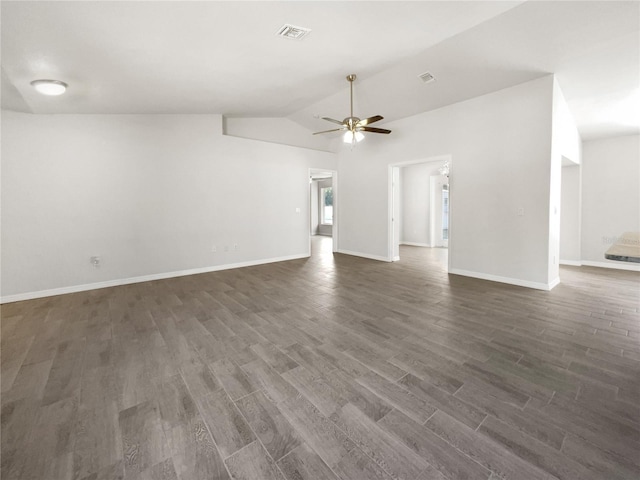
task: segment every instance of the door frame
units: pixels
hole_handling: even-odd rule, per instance
[[[400,187],[393,184],[393,171],[406,166],[425,163],[434,163],[439,162],[443,164],[447,161],[449,162],[449,169],[450,173],[449,178],[449,237],[448,264],[448,270],[451,269],[452,222],[453,212],[451,197],[452,181],[451,182],[452,163],[452,154],[448,154],[430,157],[391,163],[388,166],[388,199],[387,226],[388,236],[387,261],[391,262],[394,261],[394,249],[395,243],[393,219],[394,201],[394,190]]]

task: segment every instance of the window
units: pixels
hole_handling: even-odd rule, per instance
[[[320,194],[321,224],[326,225],[333,225],[333,196],[332,187],[324,187],[320,189]]]

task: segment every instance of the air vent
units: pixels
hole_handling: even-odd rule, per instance
[[[311,29],[306,28],[292,25],[286,24],[281,27],[277,33],[277,35],[287,38],[295,39],[300,40],[311,32]]]
[[[419,75],[417,76],[425,83],[430,83],[434,81],[435,81],[435,78],[431,73],[427,72],[426,72]]]

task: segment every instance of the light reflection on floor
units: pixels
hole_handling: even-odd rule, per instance
[[[400,262],[405,263],[410,263],[416,266],[423,265],[426,267],[428,264],[432,269],[435,264],[439,265],[445,273],[448,268],[448,249],[437,247],[435,248],[400,245]],[[311,238],[311,255],[315,260],[319,260],[323,264],[329,264],[333,263],[333,240],[331,236],[313,235]]]

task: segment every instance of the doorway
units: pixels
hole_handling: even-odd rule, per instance
[[[429,217],[430,221],[429,236],[429,246],[448,248],[449,228],[449,188],[448,177],[441,175],[432,175],[430,178],[430,185],[429,194],[430,198],[429,207]]]
[[[337,171],[331,170],[315,169],[311,168],[309,172],[309,251],[311,254],[311,241],[312,237],[332,237],[332,251],[337,253],[338,245],[338,196]]]
[[[389,261],[400,261],[401,246],[448,249],[452,240],[451,223],[451,188],[449,173],[451,157],[448,155],[397,163],[389,165]],[[447,270],[452,261],[448,251],[443,249],[441,257]]]

